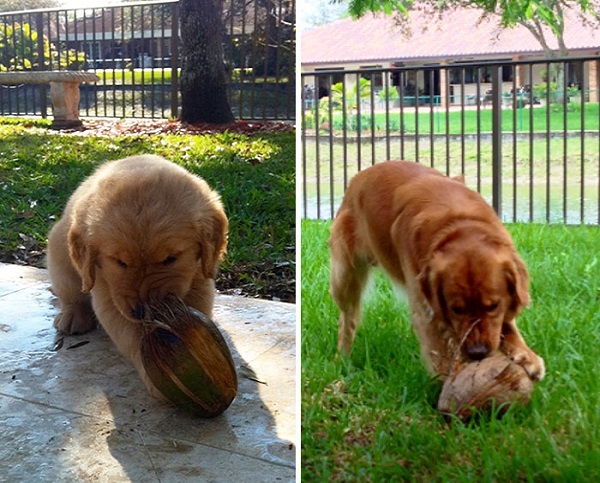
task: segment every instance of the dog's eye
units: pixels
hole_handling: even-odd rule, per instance
[[[167,266],[172,265],[177,259],[176,257],[171,255],[171,256],[166,257],[161,263],[163,264],[161,265]]]
[[[464,315],[465,311],[466,310],[462,307],[458,306],[455,306],[451,308],[452,312],[456,315]]]
[[[116,259],[116,263],[122,268],[125,269],[127,268],[127,264],[120,259]]]
[[[485,307],[485,310],[488,312],[493,312],[498,308],[499,304],[497,303],[493,303]]]

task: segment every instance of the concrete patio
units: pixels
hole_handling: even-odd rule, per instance
[[[296,444],[295,365],[295,305],[226,296],[217,296],[214,317],[232,349],[239,377],[238,395],[225,414],[209,420],[195,418],[150,397],[130,364],[118,354],[109,338],[100,330],[80,336],[60,337],[51,325],[57,311],[45,270],[5,264],[0,266],[0,482],[242,482],[294,481]]]

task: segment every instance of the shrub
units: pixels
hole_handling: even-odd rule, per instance
[[[0,71],[9,71],[28,70],[41,66],[58,65],[63,68],[70,69],[81,66],[85,61],[85,54],[72,49],[59,52],[54,45],[44,35],[43,40],[43,58],[39,58],[37,47],[39,35],[28,23],[4,24],[0,23]]]

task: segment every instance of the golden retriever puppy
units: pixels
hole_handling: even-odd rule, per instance
[[[510,236],[492,209],[481,196],[457,180],[446,177],[434,170],[412,162],[390,161],[375,165],[360,172],[351,180],[331,229],[331,293],[340,310],[338,349],[349,354],[360,317],[360,298],[372,265],[380,265],[395,284],[404,288],[408,296],[412,317],[412,324],[420,342],[422,354],[431,372],[443,379],[450,373],[456,361],[482,359],[497,350],[504,352],[525,368],[532,379],[541,379],[545,374],[544,361],[525,344],[514,319],[529,301],[527,268],[515,250]]]
[[[54,325],[59,331],[68,334],[84,333],[95,328],[98,321],[121,352],[131,360],[151,393],[157,394],[145,373],[141,360],[142,321],[146,302],[174,293],[187,304],[211,317],[214,297],[214,280],[220,260],[226,248],[228,224],[219,196],[205,181],[159,156],[143,155],[106,163],[80,185],[69,200],[63,215],[49,234],[47,263],[53,291],[60,301],[61,311],[55,318]]]

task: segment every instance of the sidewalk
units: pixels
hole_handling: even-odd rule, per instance
[[[118,354],[109,338],[100,330],[80,336],[65,337],[61,348],[52,323],[56,310],[45,270],[0,263],[0,482],[200,482],[247,482],[293,481],[295,474],[295,305],[229,296],[217,296],[214,317],[232,349],[239,375],[238,395],[226,412],[214,419],[205,420],[192,417],[149,396],[132,366]],[[252,367],[261,383],[248,379],[242,366]]]

